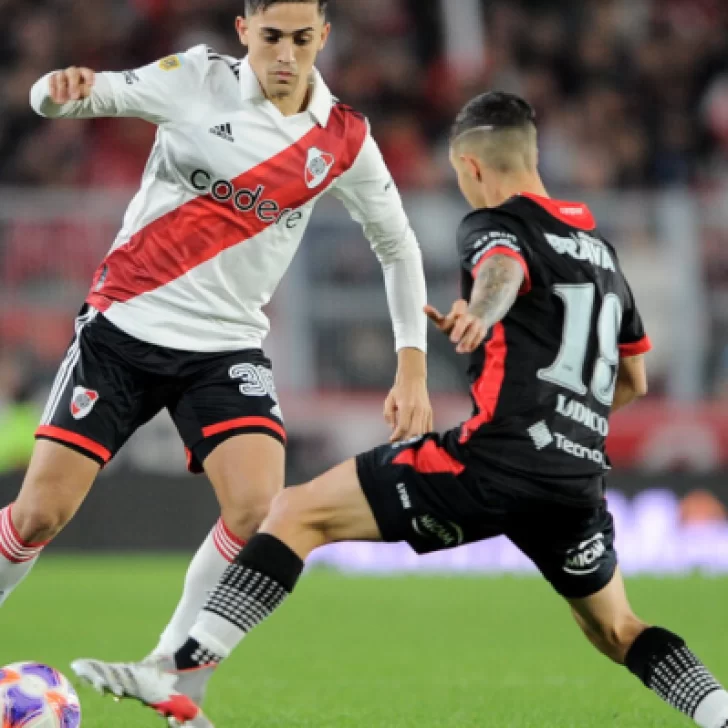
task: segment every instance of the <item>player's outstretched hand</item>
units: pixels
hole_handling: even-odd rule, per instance
[[[70,67],[62,71],[58,71],[52,74],[49,80],[49,90],[52,101],[58,104],[64,104],[70,101],[75,101],[87,98],[90,94],[95,81],[95,72],[91,69],[83,67]]]
[[[444,334],[449,335],[451,342],[455,344],[457,353],[472,353],[483,341],[487,333],[486,325],[481,319],[470,312],[468,308],[468,303],[463,299],[459,299],[454,302],[450,311],[447,315],[443,315],[434,307],[430,305],[425,306],[424,311],[428,317]]]

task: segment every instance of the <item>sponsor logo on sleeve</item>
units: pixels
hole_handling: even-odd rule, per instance
[[[177,69],[181,67],[182,63],[180,57],[176,55],[171,55],[159,61],[159,67],[164,71],[172,71]]]

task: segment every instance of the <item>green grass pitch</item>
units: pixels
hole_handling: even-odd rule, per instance
[[[597,654],[573,626],[567,609],[539,578],[437,577],[349,577],[324,570],[306,574],[293,598],[264,625],[246,639],[232,659],[221,668],[213,681],[206,708],[218,728],[676,728],[692,724],[670,710],[626,672]],[[151,647],[178,595],[186,562],[178,557],[51,557],[47,557],[0,612],[0,664],[20,660],[44,660],[68,673],[68,662],[79,655],[130,661],[141,656]],[[647,619],[681,633],[721,679],[728,682],[728,579],[697,577],[681,579],[631,579],[628,586],[636,610]],[[116,703],[82,687],[83,728],[161,728],[163,721],[134,703]]]

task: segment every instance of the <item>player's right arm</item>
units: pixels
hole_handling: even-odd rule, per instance
[[[458,230],[457,243],[462,268],[474,280],[469,300],[460,299],[454,302],[450,312],[444,316],[431,305],[425,306],[425,313],[440,331],[448,335],[456,347],[457,353],[469,354],[481,345],[490,328],[503,319],[514,304],[519,294],[526,294],[531,288],[531,277],[528,260],[531,256],[527,248],[517,236],[493,219],[493,215],[488,210],[477,210],[465,217]]]
[[[132,71],[116,72],[98,72],[86,67],[72,67],[47,74],[36,82],[30,91],[30,104],[39,115],[51,118],[137,117],[159,125],[183,114],[191,96],[195,94],[203,78],[202,69],[207,58],[207,48],[198,46],[185,53],[169,57]]]

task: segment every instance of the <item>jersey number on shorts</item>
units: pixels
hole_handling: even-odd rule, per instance
[[[556,359],[551,366],[538,371],[539,378],[570,390],[580,395],[588,393],[583,380],[584,365],[590,336],[595,294],[595,287],[593,283],[581,284],[560,284],[552,286],[553,293],[562,300],[564,307],[564,322],[561,345]],[[613,399],[619,360],[618,335],[623,313],[620,299],[615,294],[609,293],[603,299],[597,325],[599,355],[594,366],[591,383],[592,393],[600,403],[610,407]]]

